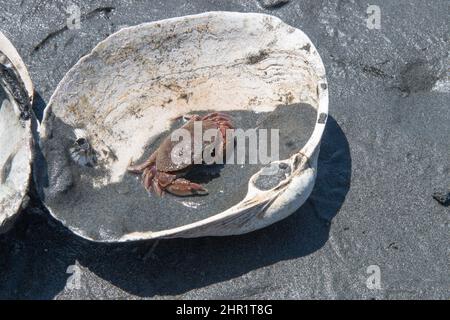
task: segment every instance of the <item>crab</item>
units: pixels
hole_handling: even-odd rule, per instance
[[[196,162],[194,160],[194,150],[193,143],[191,147],[190,161],[178,162],[180,161],[172,161],[172,151],[178,142],[172,141],[171,136],[167,136],[162,142],[156,150],[151,154],[149,158],[140,164],[128,166],[127,170],[132,173],[141,174],[143,185],[148,192],[153,192],[160,196],[167,192],[177,196],[204,195],[208,194],[208,190],[201,185],[183,178]],[[213,129],[217,130],[217,135],[209,142],[202,141],[202,156],[205,150],[214,154],[215,150],[224,151],[227,149],[226,129],[233,129],[232,119],[229,115],[222,113],[214,112],[204,116],[192,115],[183,117],[188,120],[180,129],[188,130],[190,134],[192,143],[194,139],[194,125],[196,121],[200,121],[203,133],[209,129]],[[201,158],[200,163],[204,163],[203,158]]]

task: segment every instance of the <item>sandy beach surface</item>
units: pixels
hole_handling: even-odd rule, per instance
[[[36,89],[35,113],[41,119],[43,109],[64,74],[99,42],[122,27],[172,17],[218,10],[269,13],[304,31],[316,46],[325,64],[330,91],[330,114],[321,148],[316,186],[309,200],[292,216],[267,228],[246,235],[220,238],[179,239],[123,244],[103,244],[88,242],[74,235],[45,212],[37,201],[32,201],[9,232],[0,236],[0,299],[165,299],[169,298],[202,299],[396,299],[448,299],[450,295],[449,226],[450,208],[432,198],[435,191],[448,192],[450,185],[450,133],[449,26],[447,1],[379,1],[290,0],[287,4],[263,8],[258,0],[186,1],[72,1],[81,11],[81,28],[72,30],[65,26],[71,11],[65,1],[39,2],[16,0],[0,0],[0,28],[16,46],[29,69]],[[368,4],[380,6],[380,30],[367,27]]]

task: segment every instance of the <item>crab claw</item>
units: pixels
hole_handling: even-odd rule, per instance
[[[206,189],[202,186],[200,184],[194,183],[186,179],[182,178],[177,178],[179,179],[176,179],[170,184],[166,187],[166,191],[178,196],[201,195],[207,195],[208,193],[207,189]]]

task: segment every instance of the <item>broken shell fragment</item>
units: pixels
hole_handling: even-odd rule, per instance
[[[26,204],[27,194],[31,172],[32,150],[32,138],[31,123],[32,113],[31,108],[33,89],[30,77],[22,60],[9,40],[0,32],[0,233],[9,229],[23,206]]]
[[[210,12],[202,14],[164,20],[122,29],[101,42],[69,71],[58,86],[45,111],[40,133],[40,145],[46,164],[46,181],[37,181],[47,207],[52,215],[78,235],[94,241],[116,242],[160,238],[214,236],[241,234],[265,227],[290,215],[305,202],[312,190],[316,175],[318,151],[328,112],[328,95],[324,65],[314,45],[304,33],[269,15],[252,13]],[[130,163],[139,163],[148,158],[169,133],[183,125],[183,116],[194,114],[203,115],[213,111],[226,113],[233,118],[234,127],[243,129],[260,128],[279,130],[279,158],[268,171],[267,163],[200,166],[186,178],[204,185],[210,192],[202,197],[181,198],[168,194],[161,198],[150,195],[141,185],[140,178],[126,171]],[[76,134],[75,128],[83,128],[83,135]]]

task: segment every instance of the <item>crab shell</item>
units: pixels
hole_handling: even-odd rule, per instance
[[[190,149],[191,153],[190,157],[190,161],[185,161],[173,162],[171,154],[173,149],[178,142],[179,141],[173,141],[170,136],[166,137],[157,150],[156,162],[156,166],[158,171],[169,172],[175,172],[187,169],[194,163],[194,123],[194,119],[190,119],[186,124],[181,127],[181,129],[185,129],[191,133],[191,147]],[[219,129],[218,125],[214,121],[208,120],[201,121],[202,131],[204,132],[209,129]],[[207,148],[211,150],[218,146],[216,141],[210,142],[206,141],[202,141],[202,152]],[[217,143],[219,140],[217,138]]]
[[[50,213],[76,234],[94,241],[117,242],[164,238],[236,235],[263,228],[292,214],[307,200],[314,186],[319,148],[328,113],[328,90],[324,66],[315,46],[303,32],[286,24],[276,17],[264,14],[227,12],[209,12],[202,14],[169,19],[122,29],[101,42],[69,71],[59,84],[45,111],[40,133],[42,150],[50,170],[48,186],[44,186],[45,203]],[[65,156],[74,138],[66,135],[81,126],[89,136],[91,145],[98,153],[103,174],[92,177],[81,175],[81,179],[92,182],[93,191],[85,192],[81,189],[76,192],[80,202],[87,203],[96,202],[99,208],[106,205],[118,224],[134,217],[122,209],[117,193],[106,196],[94,196],[102,187],[115,186],[125,177],[130,160],[142,158],[150,138],[155,137],[169,129],[170,120],[191,112],[245,110],[257,112],[272,112],[280,103],[281,98],[290,103],[306,103],[318,112],[313,131],[306,145],[299,145],[290,157],[278,162],[290,168],[290,174],[285,179],[269,190],[260,190],[255,183],[262,171],[255,173],[248,182],[247,194],[241,201],[204,219],[164,230],[132,230],[116,225],[121,233],[111,235],[105,225],[96,225],[98,212],[84,212],[78,215],[73,201],[64,201],[73,180],[80,175],[72,173],[73,165]],[[179,170],[166,161],[164,152],[158,162],[159,170]],[[98,229],[94,236],[90,231],[94,224]],[[151,213],[151,207],[148,211],[132,213],[146,215]],[[171,212],[158,212],[154,214],[171,214]]]

